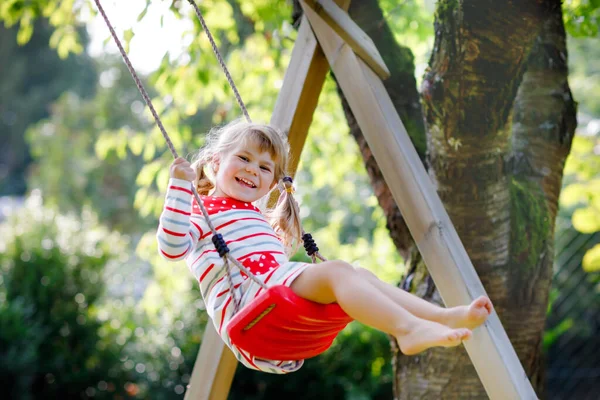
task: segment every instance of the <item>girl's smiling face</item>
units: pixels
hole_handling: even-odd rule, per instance
[[[210,195],[218,197],[228,197],[247,202],[254,202],[267,194],[275,185],[274,175],[275,163],[271,154],[267,151],[262,151],[258,145],[252,140],[245,144],[241,143],[231,151],[217,155],[213,162],[216,172],[215,181],[215,191]]]

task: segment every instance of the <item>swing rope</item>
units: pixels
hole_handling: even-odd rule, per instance
[[[192,6],[203,29],[208,38],[214,53],[221,67],[232,90],[240,108],[245,117],[248,122],[252,122],[246,107],[237,88],[234,81],[218,48],[211,32],[203,17],[201,12],[198,6],[194,0],[188,0],[188,3]],[[318,251],[319,250],[314,241],[311,235],[307,233],[301,227],[301,234],[305,249],[307,253],[311,258],[313,263],[316,263],[317,258],[322,261],[327,261]],[[287,176],[284,180],[284,187],[278,186],[281,195],[285,189],[291,196],[293,191],[291,178]],[[296,201],[294,199],[294,206],[299,215],[299,208]],[[290,181],[285,181],[287,177]],[[289,182],[289,187],[287,186]]]
[[[241,300],[237,295],[231,275],[231,269],[229,261],[233,263],[251,279],[265,290],[268,288],[264,283],[257,278],[244,266],[229,254],[229,250],[221,235],[216,230],[208,217],[208,213],[196,190],[192,187],[192,192],[198,204],[213,235],[212,239],[220,256],[223,260],[226,271],[227,278],[230,288],[234,304],[234,314],[238,311]],[[137,87],[150,110],[174,158],[178,158],[178,155],[167,132],[163,125],[161,120],[157,113],[149,96],[131,63],[103,8],[98,0],[94,0],[95,3],[119,49],[125,63],[136,84]]]
[[[252,122],[246,107],[233,80],[216,44],[214,40],[213,36],[208,27],[203,17],[199,8],[194,0],[187,0],[193,8],[199,20],[201,25],[209,40],[214,53],[225,75],[239,105],[242,112],[249,123]]]
[[[196,190],[192,184],[192,192],[196,202],[201,209],[203,215],[213,235],[212,240],[220,256],[223,260],[234,306],[234,314],[238,312],[241,300],[236,291],[231,274],[230,262],[266,291],[269,287],[260,280],[236,259],[231,255],[222,235],[217,232],[209,217],[207,211]],[[156,123],[162,134],[172,155],[175,159],[179,157],[169,136],[148,94],[134,69],[122,44],[111,24],[99,0],[94,1],[106,24],[139,91],[150,110]],[[196,3],[192,0],[187,0],[192,6],[209,40],[214,53],[224,73],[240,107],[247,121],[252,122],[245,105],[220,53],[212,35]],[[327,260],[319,254],[318,249],[311,235],[302,230],[302,239],[306,250],[314,264],[317,258],[323,261]],[[291,177],[284,177],[285,190],[291,197],[293,190]],[[294,199],[294,207],[299,211],[298,205]]]

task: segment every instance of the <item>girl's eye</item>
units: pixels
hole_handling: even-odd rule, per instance
[[[270,169],[269,168],[265,166],[261,166],[261,169],[265,171],[270,172]]]
[[[244,156],[237,156],[242,160],[247,162],[248,161],[250,160],[246,157]]]

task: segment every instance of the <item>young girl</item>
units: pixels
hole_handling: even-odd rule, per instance
[[[161,256],[174,261],[184,259],[200,286],[207,310],[218,332],[240,361],[247,367],[268,372],[283,373],[295,371],[302,366],[303,360],[284,361],[259,359],[232,344],[227,336],[225,327],[233,315],[234,308],[229,284],[222,263],[211,241],[212,234],[192,196],[190,181],[197,190],[216,229],[225,239],[232,255],[267,285],[283,284],[290,287],[299,296],[318,303],[327,304],[337,302],[348,315],[357,320],[396,337],[402,352],[411,356],[433,346],[454,347],[471,336],[471,330],[484,322],[493,309],[488,297],[480,297],[467,306],[441,308],[380,280],[370,272],[341,261],[329,261],[316,264],[289,261],[286,250],[292,249],[301,236],[300,220],[292,196],[283,190],[276,208],[263,214],[252,203],[266,196],[285,177],[288,158],[288,144],[283,135],[271,126],[237,121],[208,134],[206,145],[201,149],[195,163],[191,165],[181,157],[171,164],[169,185],[157,235]],[[236,291],[243,293],[240,308],[252,301],[261,287],[232,267],[232,280]]]

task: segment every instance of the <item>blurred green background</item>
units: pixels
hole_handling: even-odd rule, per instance
[[[0,190],[0,382],[8,398],[180,398],[189,380],[207,318],[197,287],[183,263],[169,264],[158,257],[154,238],[171,156],[90,1],[33,1],[3,0],[0,4]],[[600,330],[600,48],[598,40],[598,1],[565,1],[564,10],[568,33],[570,85],[579,104],[578,130],[566,168],[556,235],[556,266],[545,341],[549,392],[575,390],[579,382],[600,380],[599,334]],[[105,1],[105,7],[143,77],[179,154],[190,156],[203,142],[203,133],[212,125],[240,116],[237,106],[209,46],[185,2]],[[369,269],[388,282],[399,283],[404,264],[391,241],[356,144],[348,130],[333,80],[328,76],[302,157],[296,184],[306,230],[312,233],[328,258],[342,258]],[[207,22],[217,39],[253,119],[268,121],[290,57],[297,31],[291,25],[292,7],[287,2],[211,0],[201,4]],[[390,347],[387,336],[355,323],[345,329],[328,352],[307,362],[299,372],[281,378],[238,368],[230,399],[300,398],[391,399],[392,375]],[[415,56],[416,78],[420,82],[433,41],[433,16],[430,2],[379,0],[387,22]]]

